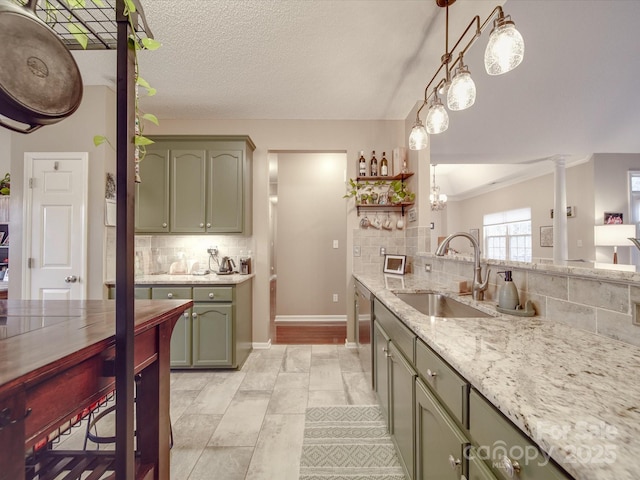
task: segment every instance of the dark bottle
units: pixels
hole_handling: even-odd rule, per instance
[[[383,152],[383,155],[380,164],[380,175],[383,176],[388,176],[388,162],[386,158],[386,152]]]
[[[370,165],[370,174],[373,178],[374,177],[378,176],[378,165],[377,160],[375,156],[375,151],[373,151],[371,160]]]
[[[367,171],[367,167],[366,160],[364,157],[364,151],[360,151],[360,156],[358,162],[358,176],[362,177],[366,176]]]

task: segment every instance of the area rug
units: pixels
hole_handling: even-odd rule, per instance
[[[306,409],[304,438],[300,466],[300,480],[406,480],[391,439],[387,431],[382,413],[378,406],[333,406],[331,407],[314,407]]]

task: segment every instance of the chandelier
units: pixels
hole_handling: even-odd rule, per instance
[[[505,15],[501,6],[496,6],[489,16],[480,25],[480,17],[476,15],[458,39],[452,49],[449,51],[449,6],[456,0],[436,0],[437,6],[446,8],[446,21],[445,52],[442,56],[440,65],[425,89],[423,102],[417,112],[416,120],[409,137],[409,147],[413,150],[422,150],[428,146],[428,134],[436,134],[444,132],[448,128],[449,122],[448,113],[438,95],[446,96],[446,106],[453,111],[463,110],[475,104],[476,88],[468,67],[464,62],[464,55],[486,27],[489,21],[497,14],[484,55],[485,71],[490,75],[499,75],[511,71],[521,63],[524,53],[524,41],[510,17]],[[466,45],[458,54],[457,58],[452,62],[454,54],[464,38],[475,25],[475,33]],[[426,119],[426,128],[420,119],[420,112],[429,104]],[[432,92],[430,88],[444,67],[444,75],[434,86]]]
[[[440,187],[436,186],[435,172],[435,168],[438,164],[433,164],[433,179],[431,187],[431,192],[429,197],[430,201],[431,210],[436,211],[443,210],[446,206],[447,198],[447,194],[440,194]]]

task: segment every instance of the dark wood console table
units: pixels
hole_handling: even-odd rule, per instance
[[[6,300],[0,302],[0,466],[0,480],[25,480],[25,452],[50,433],[115,388],[115,301],[32,301]],[[137,385],[137,478],[169,480],[170,421],[169,416],[169,372],[170,340],[173,327],[181,314],[192,305],[192,301],[164,300],[135,300],[135,339],[134,370],[140,379]],[[76,452],[79,457],[88,455],[84,452]]]

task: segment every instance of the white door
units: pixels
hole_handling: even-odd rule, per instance
[[[26,152],[25,157],[25,221],[24,250],[25,265],[23,290],[25,299],[44,300],[85,300],[87,287],[86,275],[87,269],[86,254],[87,232],[86,208],[88,193],[88,156],[87,152],[75,153],[42,153]]]

